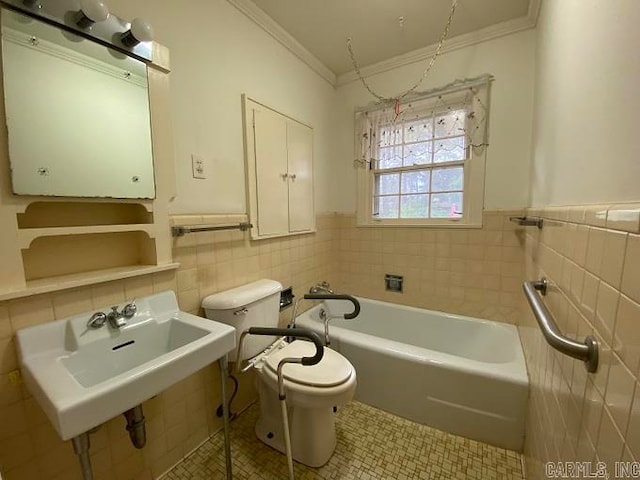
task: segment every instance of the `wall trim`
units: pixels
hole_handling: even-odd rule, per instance
[[[331,70],[268,15],[250,0],[227,0],[231,4],[296,56],[331,85],[336,87],[336,74]]]
[[[640,235],[640,201],[636,202],[614,202],[598,204],[584,204],[557,206],[553,205],[528,207],[526,211],[528,215],[554,221],[571,223],[612,230],[616,230]]]
[[[306,64],[315,72],[333,86],[337,87],[359,80],[354,70],[338,76],[267,14],[250,0],[226,0]],[[507,21],[449,39],[442,48],[442,54],[536,27],[542,0],[530,0],[527,16]],[[367,77],[431,58],[436,48],[434,44],[361,68],[362,76]]]

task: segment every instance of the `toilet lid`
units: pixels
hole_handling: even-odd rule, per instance
[[[340,354],[328,348],[324,348],[324,354],[322,359],[318,364],[310,366],[304,366],[300,364],[286,364],[283,368],[283,375],[285,379],[299,384],[320,387],[330,387],[342,384],[348,380],[353,373],[353,367],[347,359]],[[290,357],[297,358],[314,356],[316,349],[313,343],[305,341],[295,341],[285,347],[269,355],[266,363],[268,368],[276,375],[278,364],[283,358]]]

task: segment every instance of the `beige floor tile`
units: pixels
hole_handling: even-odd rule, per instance
[[[463,479],[482,480],[490,478],[501,479],[522,479],[520,454],[450,434],[406,420],[358,402],[353,402],[337,413],[336,424],[338,443],[334,454],[327,464],[319,468],[311,468],[295,463],[296,478],[300,480],[319,479]],[[286,457],[260,442],[255,436],[254,427],[259,412],[257,405],[253,405],[231,424],[231,433],[234,479],[287,479]],[[210,479],[224,479],[223,437],[221,432],[212,437],[193,453],[164,476],[163,480]]]

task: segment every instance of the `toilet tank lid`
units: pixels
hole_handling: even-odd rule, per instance
[[[263,279],[228,290],[213,294],[204,298],[202,302],[202,308],[210,310],[224,310],[242,307],[261,299],[265,298],[282,290],[282,286],[279,282],[268,279]]]

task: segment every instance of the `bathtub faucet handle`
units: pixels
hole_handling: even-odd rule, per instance
[[[327,294],[334,294],[334,292],[330,287],[330,285],[328,281],[323,281],[313,286],[309,289],[309,294],[320,294],[318,293]]]

